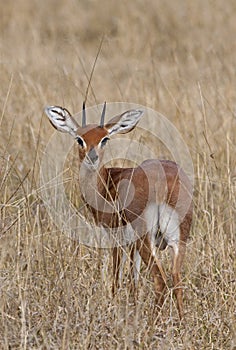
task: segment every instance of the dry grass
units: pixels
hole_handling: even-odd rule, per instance
[[[234,1],[179,1],[117,2],[105,0],[101,2],[89,1],[59,1],[11,0],[1,5],[0,18],[0,79],[1,83],[0,104],[0,247],[1,251],[0,260],[0,349],[236,349],[235,248],[236,199],[235,195],[236,173],[236,95],[235,82],[236,26]],[[157,110],[167,116],[180,131],[191,152],[195,169],[195,208],[194,223],[184,268],[186,291],[185,295],[186,321],[179,325],[171,288],[160,317],[155,316],[153,289],[147,271],[143,268],[137,304],[133,306],[125,284],[114,301],[110,296],[111,277],[109,252],[79,246],[61,233],[50,219],[39,196],[38,173],[42,153],[52,131],[42,112],[46,104],[65,105],[76,113],[81,107],[95,55],[103,33],[105,37],[88,97],[88,105],[109,101],[123,101],[139,103]]]

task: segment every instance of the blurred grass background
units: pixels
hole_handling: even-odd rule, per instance
[[[236,5],[234,1],[141,1],[62,1],[11,0],[1,4],[0,15],[0,228],[0,271],[0,348],[8,349],[236,349],[235,246],[236,123],[236,40]],[[195,216],[184,269],[186,320],[184,324],[176,324],[177,316],[171,288],[161,315],[157,317],[154,311],[153,285],[143,265],[138,299],[135,306],[131,302],[125,282],[115,300],[110,297],[111,277],[110,253],[82,247],[59,231],[49,217],[39,196],[38,174],[42,153],[53,131],[42,112],[45,105],[62,105],[76,113],[80,110],[88,84],[90,74],[102,37],[104,38],[89,91],[87,105],[91,106],[97,103],[117,101],[135,102],[152,108],[164,114],[178,129],[189,148],[195,166]]]

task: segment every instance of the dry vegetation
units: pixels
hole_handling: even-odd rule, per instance
[[[236,276],[235,238],[236,208],[235,190],[236,180],[236,80],[235,1],[138,1],[62,1],[10,0],[1,5],[0,20],[0,227],[0,349],[236,349]],[[138,300],[134,307],[124,283],[117,297],[113,300],[110,294],[111,280],[111,264],[109,252],[82,247],[59,231],[48,215],[40,198],[38,174],[42,153],[53,131],[43,113],[43,107],[48,104],[64,105],[76,113],[81,108],[93,62],[103,33],[104,40],[88,95],[88,106],[105,101],[123,101],[139,103],[165,114],[181,133],[190,150],[195,170],[194,221],[184,267],[186,292],[185,297],[186,316],[184,323],[179,324],[171,288],[161,315],[155,315],[152,283],[143,265]]]

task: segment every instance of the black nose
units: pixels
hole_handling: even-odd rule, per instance
[[[98,157],[98,156],[94,148],[91,148],[87,155],[91,162],[91,163],[95,163],[97,161]]]

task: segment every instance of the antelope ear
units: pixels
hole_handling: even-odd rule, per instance
[[[78,123],[75,120],[67,109],[57,106],[50,106],[45,108],[45,112],[51,123],[57,130],[62,132],[69,133],[71,136],[76,137],[76,132],[79,127]]]
[[[125,112],[120,115],[114,117],[110,120],[108,122],[105,126],[105,127],[108,131],[109,135],[120,134],[118,133],[122,134],[127,133],[134,129],[141,118],[143,116],[144,112],[143,110],[137,110],[133,109],[135,110],[129,110]]]

